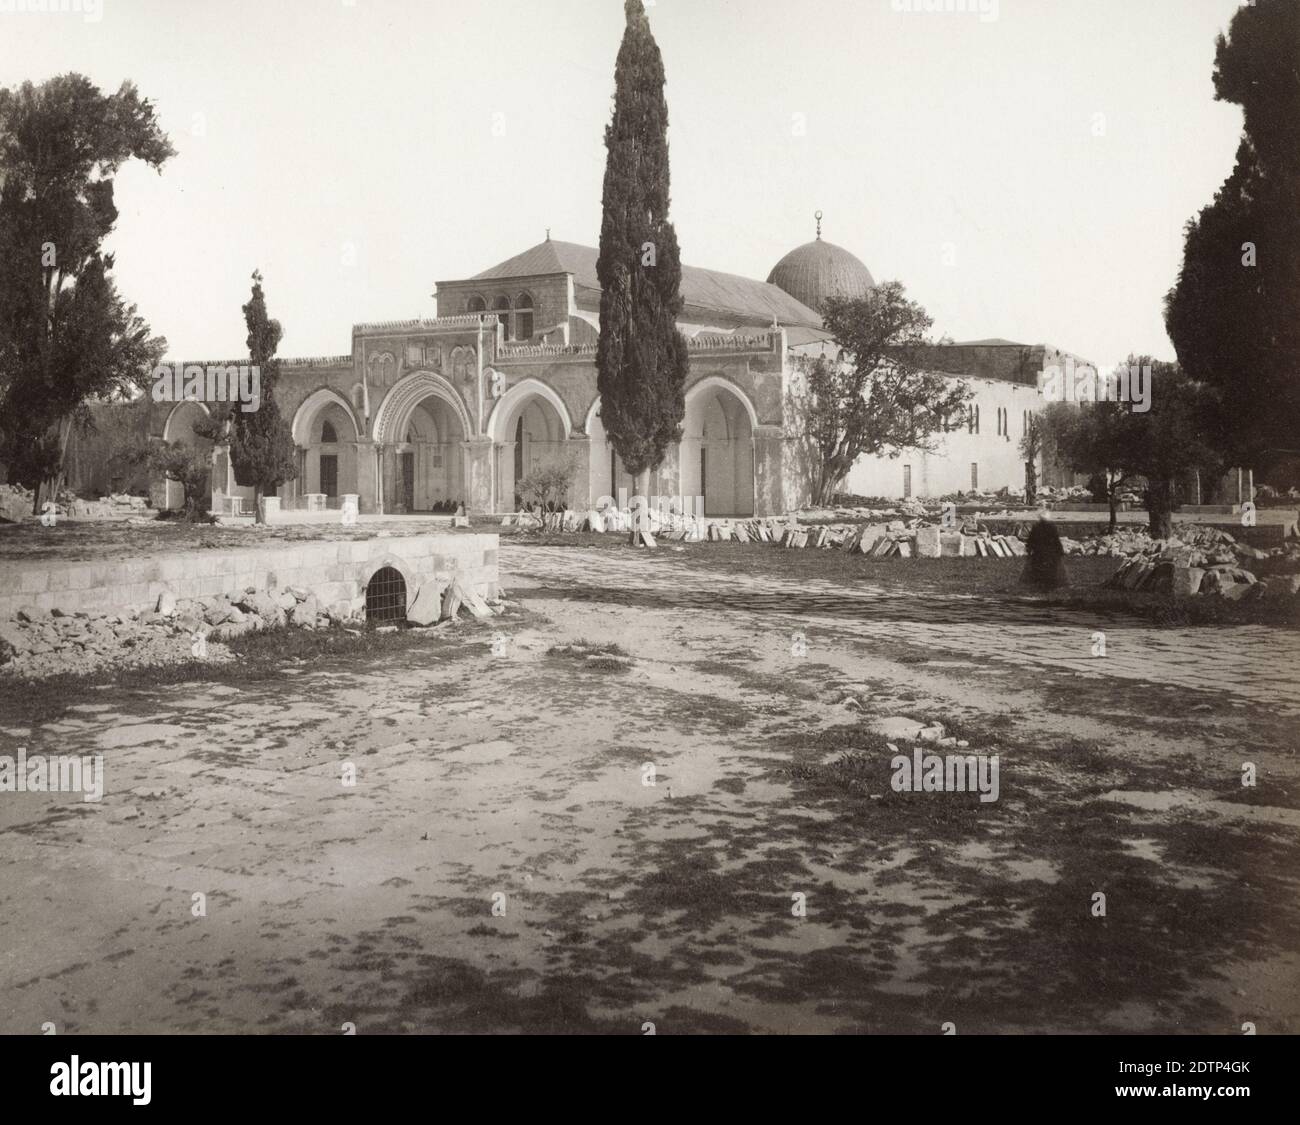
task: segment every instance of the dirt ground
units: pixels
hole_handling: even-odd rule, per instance
[[[241,1032],[593,1032],[941,1032],[1188,1032],[1300,1032],[1300,766],[1295,753],[1300,637],[1259,627],[1167,628],[1038,605],[823,579],[792,595],[786,581],[697,570],[677,557],[502,545],[503,582],[518,611],[467,633],[458,648],[289,667],[258,689],[199,683],[90,690],[56,720],[3,728],[3,753],[103,753],[108,791],[99,804],[68,794],[3,794],[0,821],[7,861],[0,873],[0,1032]],[[889,746],[878,719],[937,719],[1001,764],[1000,797],[892,791]],[[1107,632],[1106,657],[1091,655],[1097,630]],[[1257,785],[1242,787],[1243,764],[1255,765]]]

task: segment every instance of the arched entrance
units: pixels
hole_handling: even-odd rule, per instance
[[[293,424],[293,435],[298,455],[298,476],[292,487],[294,501],[311,494],[325,495],[327,508],[339,508],[342,495],[358,494],[358,445],[360,433],[350,406],[339,393],[329,390],[321,390],[308,397],[296,413]]]
[[[591,499],[594,504],[604,497],[608,497],[618,504],[621,498],[620,491],[626,494],[622,499],[629,499],[638,492],[636,482],[623,466],[607,437],[599,411],[600,402],[597,398],[588,415],[586,431],[590,438],[589,457],[589,474]]]
[[[465,445],[470,427],[466,409],[447,379],[429,372],[417,372],[399,381],[381,405],[375,421],[375,434],[381,450],[381,483],[383,510],[388,513],[449,513],[466,501]]]
[[[526,380],[511,389],[498,403],[490,420],[490,428],[495,444],[495,474],[498,508],[517,509],[521,502],[519,483],[538,469],[565,463],[569,457],[568,444],[571,428],[567,412],[562,401],[552,389],[535,380]],[[569,496],[570,503],[577,503],[584,498]]]
[[[213,444],[211,440],[194,433],[194,424],[206,422],[209,418],[209,411],[205,405],[196,401],[182,401],[173,408],[164,426],[163,437],[167,443],[178,442],[193,449],[208,460],[210,467]],[[165,480],[164,506],[171,511],[184,508],[184,489],[178,481]],[[206,491],[210,504],[212,493],[212,474],[210,469]]]
[[[755,510],[754,452],[753,434],[755,422],[753,407],[739,389],[721,379],[709,377],[687,392],[680,463],[682,491],[697,507],[702,497],[704,515],[719,517],[751,517]]]

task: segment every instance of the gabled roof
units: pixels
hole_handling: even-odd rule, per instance
[[[774,285],[737,275],[683,265],[681,291],[685,303],[682,318],[690,321],[710,312],[720,312],[751,319],[765,326],[776,320],[783,325],[821,328],[822,321],[819,314]],[[598,293],[601,289],[596,269],[599,253],[596,248],[557,240],[548,240],[474,276],[472,282],[565,273],[573,274],[576,288]]]

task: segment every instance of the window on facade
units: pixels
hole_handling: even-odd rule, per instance
[[[323,423],[320,440],[322,444],[337,444],[337,439],[336,430],[331,422],[327,420]]]
[[[912,494],[912,469],[910,465],[905,465],[903,468],[903,494],[904,498],[910,498]]]
[[[513,339],[510,310],[510,300],[503,296],[497,298],[494,304],[494,309],[504,329],[504,339],[509,340]]]
[[[529,295],[525,294],[520,296],[516,303],[515,338],[522,341],[530,341],[534,333],[533,300]]]
[[[478,313],[484,313],[487,309],[486,302],[483,297],[476,296],[470,298],[467,303],[466,308],[467,313],[471,314]]]
[[[980,432],[980,408],[976,404],[974,416],[975,426],[974,431],[977,436]]]
[[[971,491],[978,491],[979,486],[978,481],[978,463],[971,463]]]

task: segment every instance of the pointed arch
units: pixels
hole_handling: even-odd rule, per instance
[[[573,426],[568,410],[563,400],[553,388],[535,378],[526,378],[513,386],[496,402],[488,419],[487,431],[497,443],[510,442],[514,440],[510,427],[520,409],[533,396],[541,397],[554,408],[561,422],[563,439],[567,440],[572,436]]]
[[[408,375],[398,382],[385,397],[375,413],[372,430],[374,440],[385,443],[404,441],[412,412],[424,399],[433,396],[446,403],[454,414],[461,427],[461,440],[467,440],[474,432],[471,419],[463,401],[450,382],[444,377],[432,371],[420,370]]]
[[[352,405],[342,393],[330,387],[321,387],[309,394],[295,412],[291,426],[293,439],[296,445],[303,447],[311,444],[311,430],[318,413],[328,405],[336,405],[342,410],[352,427],[352,437],[344,435],[343,441],[358,441],[362,432]]]

